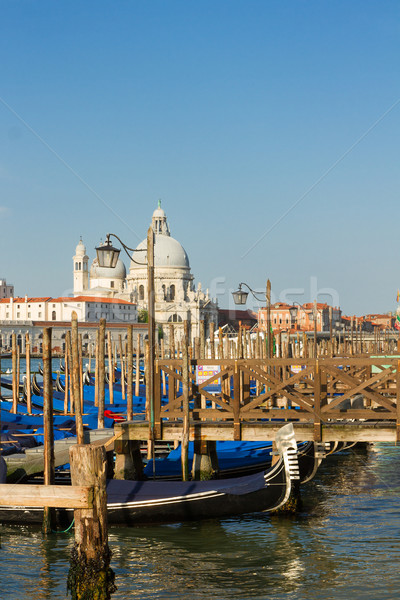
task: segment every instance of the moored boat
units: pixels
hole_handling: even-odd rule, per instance
[[[292,424],[288,423],[277,432],[276,441],[279,457],[275,465],[267,470],[252,475],[224,480],[178,482],[172,481],[131,481],[109,480],[107,484],[107,499],[108,517],[110,524],[118,524],[133,525],[145,523],[174,522],[232,516],[251,512],[270,511],[280,508],[287,502],[294,483],[299,481],[299,469],[296,443]],[[38,523],[42,521],[43,510],[26,506],[22,507],[0,507],[0,522],[31,523]],[[72,520],[72,511],[58,510],[59,519],[63,521]]]

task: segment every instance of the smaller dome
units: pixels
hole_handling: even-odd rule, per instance
[[[86,248],[82,240],[82,238],[80,238],[80,240],[76,247],[76,255],[78,256],[82,256],[86,255]]]
[[[90,271],[90,275],[91,279],[122,279],[122,280],[126,278],[126,269],[124,264],[122,260],[118,259],[116,267],[112,268],[104,267],[99,267],[98,262],[96,257],[91,266]]]
[[[153,213],[153,218],[165,218],[166,216],[165,211],[160,207],[156,208]]]

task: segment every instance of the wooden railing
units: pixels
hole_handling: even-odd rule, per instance
[[[369,357],[356,358],[347,356],[338,358],[297,359],[228,359],[224,360],[212,359],[191,360],[189,368],[189,390],[190,416],[192,420],[224,421],[233,422],[236,440],[240,438],[240,427],[243,422],[281,419],[314,424],[314,440],[320,439],[320,428],[325,423],[340,420],[393,421],[400,424],[400,360],[396,357],[373,358]],[[157,438],[164,422],[181,421],[183,414],[182,373],[182,360],[156,360],[154,411]],[[206,381],[198,383],[195,370],[199,365],[217,368]],[[219,390],[210,392],[208,387],[217,382]],[[162,391],[167,391],[168,401],[162,400]],[[396,433],[399,439],[400,428],[398,424]]]

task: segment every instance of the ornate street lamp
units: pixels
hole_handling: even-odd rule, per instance
[[[266,288],[266,292],[264,297],[266,301],[267,315],[267,357],[272,358],[273,351],[272,348],[271,323],[271,315],[270,311],[271,307],[271,284],[269,279],[268,279]],[[241,282],[239,285],[238,290],[232,293],[233,298],[236,305],[243,305],[247,302],[248,292],[242,290],[242,286],[245,286],[256,300],[258,301],[262,300],[258,296],[262,295],[262,292],[258,292],[252,289],[248,284]]]
[[[154,284],[154,231],[150,226],[147,233],[147,245],[146,249],[134,249],[127,246],[116,234],[110,233],[106,234],[106,241],[98,246],[96,250],[99,267],[115,268],[119,257],[120,249],[114,248],[109,237],[114,237],[118,240],[129,257],[135,263],[141,265],[147,265],[148,293],[148,331],[149,353],[149,363],[148,367],[149,371],[146,383],[150,402],[150,432],[152,441],[154,442],[154,429],[155,425],[154,418],[154,390],[155,354],[155,307]],[[130,252],[147,252],[146,262],[141,263],[133,258]]]
[[[247,300],[248,294],[249,293],[243,290],[242,289],[242,285],[247,285],[240,283],[237,291],[233,292],[232,293],[233,298],[236,305],[245,305]]]

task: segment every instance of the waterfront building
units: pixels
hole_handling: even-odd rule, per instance
[[[65,351],[65,331],[70,328],[71,318],[73,310],[77,313],[80,331],[83,337],[83,346],[86,351],[90,343],[95,343],[99,318],[106,318],[107,326],[111,329],[114,343],[119,340],[119,334],[126,340],[126,325],[138,322],[136,305],[123,299],[107,298],[92,296],[65,297],[53,298],[49,297],[33,298],[26,296],[22,298],[0,299],[0,348],[4,351],[8,351],[11,347],[11,337],[14,332],[17,336],[17,342],[22,352],[25,352],[25,334],[30,333],[33,352],[41,352],[42,331],[44,327],[53,327],[52,343],[54,351]],[[147,325],[136,328],[146,334],[147,330]]]
[[[186,319],[190,323],[191,338],[199,336],[200,328],[200,321],[204,320],[206,335],[208,335],[210,323],[218,324],[218,303],[210,298],[208,291],[203,291],[200,282],[196,288],[191,271],[188,255],[180,242],[171,236],[166,215],[160,204],[153,213],[151,225],[155,234],[154,261],[155,318],[158,329],[168,338],[169,333],[169,324],[173,324],[178,338],[183,334],[183,323]],[[116,268],[112,269],[100,267],[95,257],[89,270],[89,258],[82,240],[78,244],[73,258],[74,272],[74,296],[78,297],[84,294],[121,299],[136,304],[138,313],[144,319],[148,309],[147,295],[148,291],[147,266],[147,237],[134,250],[128,273],[122,260],[118,260]]]
[[[332,328],[335,329],[341,322],[341,310],[337,307],[331,307],[325,303],[306,303],[302,305],[297,304],[292,305],[282,302],[277,302],[272,304],[270,310],[271,326],[274,332],[291,330],[298,331],[314,331],[315,326],[314,317],[314,312],[316,312],[316,328],[317,332],[330,332],[330,312],[332,312]],[[266,330],[267,326],[267,310],[265,307],[260,309],[258,314],[259,330]],[[291,313],[293,306],[296,308],[296,315],[292,318]]]

